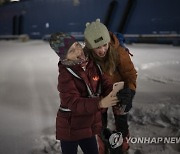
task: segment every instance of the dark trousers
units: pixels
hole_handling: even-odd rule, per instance
[[[115,123],[117,131],[120,131],[122,133],[123,137],[124,138],[128,136],[129,136],[129,130],[128,119],[128,115],[127,114],[125,115],[115,115]]]
[[[95,135],[94,137],[84,139],[76,141],[62,141],[61,139],[61,144],[62,154],[77,154],[78,144],[82,150],[84,154],[98,154],[98,148],[97,143]]]
[[[129,131],[128,118],[128,114],[124,115],[118,115],[114,114],[115,120],[116,131],[120,131],[122,133],[123,137],[124,138],[128,136],[129,136]],[[103,113],[102,114],[102,119],[103,127],[105,127],[106,129],[107,125],[107,121],[108,117],[107,116],[107,112]]]

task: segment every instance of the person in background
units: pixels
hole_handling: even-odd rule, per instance
[[[96,63],[100,65],[104,73],[108,75],[111,79],[113,83],[121,81],[124,81],[124,88],[117,93],[118,98],[120,102],[115,106],[113,106],[113,115],[114,113],[116,131],[121,132],[123,136],[123,140],[124,140],[119,153],[125,153],[129,148],[126,138],[129,137],[128,118],[128,112],[132,106],[132,101],[135,94],[136,87],[137,73],[129,55],[130,54],[129,50],[120,44],[118,39],[113,33],[108,31],[107,27],[98,19],[95,21],[90,23],[86,23],[86,27],[84,33],[85,45],[84,50]],[[107,110],[102,114],[103,120],[103,127],[107,128]],[[105,153],[105,147],[103,147],[102,143],[99,143],[101,148],[100,153]]]
[[[60,58],[58,65],[59,70],[58,83],[57,87],[59,92],[60,100],[60,105],[59,109],[57,113],[56,122],[56,136],[57,140],[60,140],[61,144],[62,154],[77,154],[78,146],[79,145],[84,153],[85,154],[98,154],[98,148],[96,139],[95,135],[100,133],[102,128],[101,111],[105,108],[116,105],[118,101],[117,96],[111,96],[112,84],[106,76],[101,71],[98,65],[97,65],[90,59],[84,54],[82,46],[71,35],[63,33],[55,33],[50,36],[49,42],[52,49],[57,53]]]

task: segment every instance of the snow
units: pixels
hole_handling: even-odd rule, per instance
[[[31,40],[26,42],[22,42],[17,40],[11,41],[0,41],[0,125],[0,153],[5,154],[57,154],[61,153],[60,144],[55,138],[55,119],[59,104],[59,96],[56,88],[57,84],[58,68],[57,69],[58,58],[49,47],[48,43],[40,40]],[[135,66],[138,71],[137,90],[132,109],[129,116],[130,132],[130,137],[180,137],[180,82],[180,47],[168,45],[148,44],[132,44],[127,46],[133,55],[132,60]],[[161,143],[157,144],[139,143],[131,143],[130,154],[176,154],[180,153],[180,142],[176,143]],[[113,121],[111,112],[109,112],[109,127],[113,129]],[[83,153],[79,148],[79,154]]]

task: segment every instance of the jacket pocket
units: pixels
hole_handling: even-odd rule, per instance
[[[71,112],[58,112],[56,119],[56,127],[59,128],[70,128],[71,122]]]
[[[94,122],[94,115],[83,115],[79,116],[72,116],[71,119],[71,126],[74,130],[75,129],[90,128]]]

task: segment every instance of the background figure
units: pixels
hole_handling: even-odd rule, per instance
[[[50,41],[50,45],[53,50],[57,53],[60,58],[58,65],[59,69],[58,84],[58,89],[61,102],[57,115],[56,120],[56,138],[61,141],[62,154],[77,154],[77,150],[78,144],[81,148],[85,154],[98,154],[97,144],[95,135],[100,133],[102,128],[101,113],[102,108],[107,108],[117,104],[118,100],[116,96],[113,97],[110,92],[112,89],[112,84],[106,76],[102,74],[102,73],[98,66],[91,60],[86,57],[81,46],[75,39],[75,38],[67,34],[61,33],[56,33],[51,35]],[[107,96],[106,97],[102,99],[103,96]],[[105,95],[109,94],[108,96]]]
[[[137,73],[131,60],[129,55],[130,53],[128,49],[123,46],[120,45],[119,41],[115,35],[111,32],[109,32],[105,25],[101,23],[99,19],[97,19],[97,20],[91,23],[87,23],[86,26],[84,33],[85,41],[86,45],[85,46],[85,52],[89,54],[89,55],[96,63],[100,65],[104,73],[106,73],[111,79],[113,83],[121,81],[124,81],[125,84],[124,89],[120,90],[117,95],[119,100],[119,103],[115,106],[113,108],[113,114],[114,112],[116,131],[121,131],[123,136],[124,140],[124,141],[121,147],[121,153],[122,153],[128,150],[129,146],[126,141],[126,137],[129,137],[128,120],[127,121],[128,111],[131,109],[132,105],[132,101],[135,94],[136,86]],[[103,126],[107,128],[107,111],[102,114],[103,118]],[[104,149],[101,149],[101,150],[103,154]],[[121,108],[125,106],[124,110]]]

